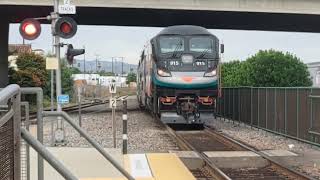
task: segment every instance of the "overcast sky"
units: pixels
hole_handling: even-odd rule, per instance
[[[320,34],[312,33],[273,32],[259,31],[220,30],[209,30],[214,34],[225,44],[225,61],[235,60],[236,59],[243,60],[252,55],[261,49],[273,49],[290,52],[297,55],[304,63],[320,61]],[[75,48],[79,48],[86,47],[86,55],[87,59],[95,59],[96,55],[99,55],[99,59],[108,60],[112,57],[125,57],[125,59],[128,63],[137,64],[140,53],[145,43],[151,38],[159,32],[163,28],[145,27],[132,27],[110,26],[78,26],[78,33],[71,39],[62,41],[66,43],[72,43]],[[50,35],[50,25],[43,25],[41,35],[37,40],[25,42],[32,44],[33,49],[42,49],[48,52],[52,50],[52,39]],[[22,39],[19,33],[19,26],[15,24],[10,26],[10,31],[9,44],[22,43]],[[66,51],[62,50],[62,55]],[[81,55],[78,59],[82,59]]]

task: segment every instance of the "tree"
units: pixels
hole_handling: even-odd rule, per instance
[[[260,51],[255,55],[249,58],[245,61],[235,61],[227,63],[222,64],[222,83],[224,87],[248,86],[259,87],[288,87],[307,86],[311,86],[312,83],[309,77],[309,73],[305,64],[301,62],[301,60],[295,56],[289,53],[284,53],[279,51],[271,50],[267,50],[263,51]]]
[[[104,70],[103,70],[99,72],[99,75],[102,76],[115,76],[115,74],[111,72],[107,72]]]
[[[247,59],[246,64],[247,76],[246,74],[248,84],[252,86],[259,87],[288,87],[307,86],[311,86],[312,84],[308,70],[306,65],[298,58],[292,54],[273,50],[267,50],[263,51],[261,50],[255,55]]]
[[[66,61],[62,61],[63,63],[61,65],[61,74],[62,88],[62,92],[63,94],[67,94],[72,95],[73,93],[73,82],[72,75],[75,74],[80,74],[81,72],[78,68],[72,67],[68,67],[66,63]]]
[[[244,86],[248,84],[245,80],[246,74],[246,67],[244,62],[241,62],[237,60],[238,61],[232,61],[227,63],[223,63],[221,66],[222,74],[222,85],[225,87],[229,87]]]
[[[126,83],[129,84],[131,83],[129,82],[136,82],[136,73],[132,72],[128,73],[128,74]]]
[[[47,79],[48,74],[45,68],[45,61],[44,57],[41,56],[33,53],[23,53],[18,56],[16,60],[17,68],[17,70],[10,69],[10,83],[14,83],[18,84],[22,87],[45,87]]]

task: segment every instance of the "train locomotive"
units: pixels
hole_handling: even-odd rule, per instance
[[[137,73],[137,97],[140,106],[151,111],[154,115],[159,116],[164,123],[173,124],[192,124],[203,125],[208,118],[213,118],[215,107],[215,100],[219,92],[219,74],[218,69],[220,60],[219,39],[203,27],[187,25],[180,25],[178,26],[171,26],[164,29],[146,44],[140,58]],[[223,50],[223,46],[221,46],[221,51]]]

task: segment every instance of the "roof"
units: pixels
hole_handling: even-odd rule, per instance
[[[31,44],[9,44],[9,53],[14,54],[27,53],[31,53],[32,51]]]
[[[308,68],[313,68],[320,67],[320,62],[310,62],[312,63],[308,63],[306,64]]]
[[[162,30],[157,36],[162,35],[212,35],[207,29],[199,26],[187,25],[178,25],[176,26],[170,26]]]

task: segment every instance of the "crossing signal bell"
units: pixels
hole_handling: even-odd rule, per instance
[[[19,30],[21,35],[24,39],[30,40],[34,40],[34,39],[38,38],[41,32],[41,27],[40,22],[34,19],[30,18],[23,20],[20,24]]]
[[[85,49],[74,49],[72,44],[69,44],[67,48],[66,57],[67,60],[70,65],[73,64],[74,58],[74,56],[77,56],[85,53]]]
[[[54,28],[54,34],[62,38],[67,39],[71,38],[76,34],[77,30],[77,24],[74,19],[73,19],[69,17],[60,17],[56,22]]]

